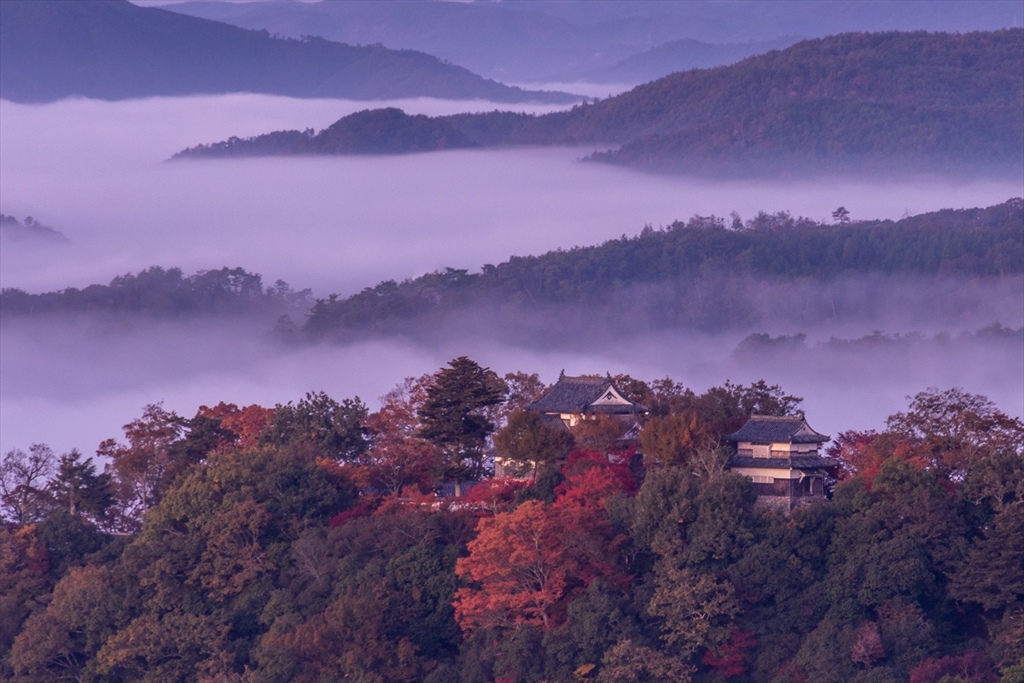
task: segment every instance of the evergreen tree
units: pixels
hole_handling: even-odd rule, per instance
[[[56,474],[49,484],[48,489],[55,503],[64,511],[73,516],[98,521],[104,520],[114,501],[110,474],[97,472],[91,458],[82,461],[82,455],[76,448],[60,457]]]
[[[484,412],[485,408],[502,404],[507,393],[506,385],[491,369],[482,367],[467,357],[463,356],[453,360],[435,375],[435,381],[427,391],[427,398],[417,412],[421,421],[421,436],[435,443],[446,452],[446,476],[456,480],[477,479],[485,475],[483,459],[487,438],[494,429],[494,425]]]

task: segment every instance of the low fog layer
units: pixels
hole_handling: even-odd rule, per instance
[[[912,181],[881,184],[855,180],[827,184],[711,182],[651,175],[575,161],[588,150],[490,150],[378,158],[280,159],[163,164],[172,153],[189,145],[284,128],[320,128],[369,104],[232,95],[228,97],[105,103],[79,100],[38,107],[0,102],[0,212],[23,220],[27,215],[62,232],[72,244],[4,246],[0,253],[0,285],[38,292],[97,283],[153,265],[195,270],[240,266],[263,275],[265,284],[282,277],[297,289],[312,287],[316,295],[348,294],[389,278],[400,280],[446,266],[472,269],[520,255],[595,243],[697,214],[751,217],[763,209],[827,220],[840,204],[856,219],[893,218],[932,210],[993,205],[1020,194],[1019,182]],[[698,390],[726,381],[768,380],[804,397],[810,423],[823,432],[882,426],[885,416],[905,406],[905,396],[930,387],[960,386],[991,397],[1006,413],[1024,414],[1022,344],[988,341],[867,348],[855,355],[813,345],[832,334],[857,338],[877,328],[885,332],[971,332],[992,322],[1021,326],[1021,298],[1012,287],[1009,294],[970,312],[918,309],[919,318],[858,319],[835,331],[771,325],[715,338],[666,332],[636,335],[615,326],[558,348],[512,346],[498,339],[437,334],[431,343],[392,339],[336,346],[286,347],[265,338],[272,321],[194,321],[189,324],[132,320],[112,326],[93,320],[3,321],[0,338],[0,452],[44,440],[60,451],[76,446],[89,453],[154,401],[189,417],[201,403],[274,404],[297,400],[308,390],[323,390],[337,398],[359,395],[370,404],[405,377],[433,371],[463,353],[500,372],[537,372],[550,383],[559,373],[625,372],[647,380],[670,376]],[[732,352],[748,332],[818,334],[799,355],[734,356]],[[440,114],[496,108],[494,104],[421,101],[390,103],[412,113]]]
[[[262,322],[208,321],[185,324],[140,320],[111,327],[88,321],[5,321],[0,343],[0,416],[0,452],[42,441],[61,451],[75,446],[91,454],[102,439],[121,436],[120,426],[139,416],[144,405],[163,400],[165,408],[191,418],[199,406],[221,401],[269,406],[298,400],[308,391],[322,390],[339,399],[359,395],[373,409],[382,395],[405,377],[436,371],[455,356],[468,355],[502,374],[515,371],[538,372],[545,383],[553,383],[560,373],[627,373],[647,381],[668,376],[699,392],[728,380],[744,383],[764,379],[806,399],[803,406],[814,428],[832,435],[846,429],[883,428],[885,417],[906,407],[906,397],[932,386],[943,388],[957,386],[986,395],[1011,415],[1024,416],[1024,347],[1020,333],[1007,339],[975,334],[974,328],[951,328],[949,338],[928,335],[902,343],[884,338],[862,339],[853,344],[829,343],[827,337],[810,338],[795,347],[736,350],[745,335],[657,334],[635,335],[611,329],[604,337],[586,336],[575,349],[510,346],[491,338],[458,336],[429,345],[394,338],[341,345],[286,347],[266,338]]]
[[[116,275],[154,265],[182,267],[186,272],[237,265],[262,274],[269,283],[281,277],[297,288],[312,287],[316,295],[347,294],[385,279],[402,279],[447,266],[473,269],[511,256],[595,243],[695,215],[788,211],[823,221],[841,204],[850,210],[852,219],[891,218],[938,209],[993,205],[1021,193],[1016,182],[832,182],[822,186],[781,180],[776,183],[708,182],[692,178],[660,177],[575,160],[591,150],[531,149],[450,152],[396,157],[302,158],[163,163],[171,154],[189,145],[287,128],[320,128],[368,104],[336,101],[301,101],[255,96],[232,96],[216,98],[160,99],[120,103],[76,101],[43,106],[22,106],[0,101],[0,175],[3,179],[0,212],[22,218],[29,215],[63,232],[74,243],[70,248],[43,252],[5,249],[0,256],[0,284],[36,292],[108,281]],[[493,109],[495,104],[418,101],[392,103],[414,114]]]

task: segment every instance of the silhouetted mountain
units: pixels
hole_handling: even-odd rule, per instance
[[[597,83],[641,83],[657,79],[679,71],[701,68],[708,68],[735,63],[745,58],[772,50],[785,48],[799,41],[798,37],[793,36],[767,41],[749,41],[744,43],[712,44],[693,39],[683,39],[665,43],[645,52],[633,55],[613,66],[593,71],[583,75],[580,80]]]
[[[245,139],[234,137],[226,141],[209,145],[201,145],[178,152],[173,158],[248,156],[260,156],[286,154],[391,154],[464,148],[480,146],[469,140],[468,136],[443,119],[420,115],[410,116],[395,107],[357,112],[342,118],[316,135],[313,130],[299,131],[279,131]]]
[[[37,102],[79,96],[113,100],[149,96],[236,92],[254,92],[300,97],[341,97],[353,99],[378,99],[420,96],[460,99],[477,98],[506,102],[536,101],[571,102],[576,98],[563,94],[531,92],[502,85],[418,51],[390,50],[380,45],[352,46],[317,38],[287,39],[272,37],[265,31],[254,31],[151,7],[138,7],[124,0],[91,0],[85,3],[48,0],[3,0],[0,4],[0,97],[16,101]]]
[[[175,11],[293,37],[312,35],[354,44],[382,43],[388,47],[422,50],[505,82],[565,82],[579,80],[662,44],[687,39],[717,44],[775,40],[783,36],[818,37],[853,31],[923,30],[957,32],[1000,29],[1019,25],[1024,18],[1019,0],[872,0],[790,0],[754,1],[692,0],[685,2],[637,2],[633,0],[504,0],[500,2],[426,2],[419,0],[346,0],[342,2],[188,2],[167,6]],[[635,84],[690,66],[684,65],[661,73],[642,75]],[[720,62],[692,64],[703,67],[734,62],[732,55]]]
[[[677,73],[597,103],[579,105],[570,110],[538,116],[500,112],[439,116],[436,123],[462,132],[470,144],[484,145],[612,145],[609,150],[592,154],[589,159],[656,169],[745,175],[818,173],[822,171],[919,172],[971,172],[994,169],[1019,173],[1024,146],[1024,28],[959,35],[916,33],[846,34],[801,42],[788,48],[745,59],[736,65]],[[252,141],[204,148],[204,153],[221,149],[233,155],[260,153]],[[283,150],[295,153],[348,153],[359,145],[351,139],[345,147]],[[376,139],[366,147],[407,151],[401,144]],[[394,135],[403,135],[404,127],[397,126]]]

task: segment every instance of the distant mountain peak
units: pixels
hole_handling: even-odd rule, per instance
[[[1020,173],[1024,146],[1024,28],[957,34],[917,32],[851,33],[804,41],[727,66],[675,73],[608,99],[545,115],[494,112],[401,120],[392,113],[365,114],[374,125],[356,125],[357,119],[339,123],[345,132],[345,145],[306,146],[304,153],[362,153],[365,148],[382,153],[430,150],[402,142],[410,130],[431,131],[451,143],[432,147],[515,145],[603,145],[607,151],[595,151],[587,159],[653,169],[731,175],[819,174],[824,171],[883,173]],[[222,143],[204,148],[204,155],[259,153],[255,145],[231,147]],[[264,145],[262,153],[294,153]]]
[[[162,95],[167,96],[238,92],[264,93],[296,97],[334,97],[352,99],[380,99],[426,96],[449,99],[485,99],[502,102],[540,101],[569,104],[580,99],[564,93],[528,91],[489,80],[425,53],[409,50],[391,50],[380,45],[354,46],[318,38],[283,38],[271,36],[267,30],[251,30],[153,7],[139,7],[125,0],[100,0],[85,2],[62,2],[31,0],[3,0],[0,4],[0,97],[15,101],[44,102],[74,96],[113,100]]]

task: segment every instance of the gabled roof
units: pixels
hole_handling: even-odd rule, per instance
[[[737,432],[724,436],[727,440],[738,442],[747,442],[759,444],[782,443],[823,443],[830,440],[829,436],[821,434],[811,429],[803,417],[787,417],[752,415],[745,425]]]
[[[559,378],[558,382],[534,402],[526,406],[527,409],[546,413],[570,414],[589,413],[624,414],[642,413],[648,411],[645,407],[632,401],[621,394],[610,378],[592,377],[570,377],[563,374]]]

